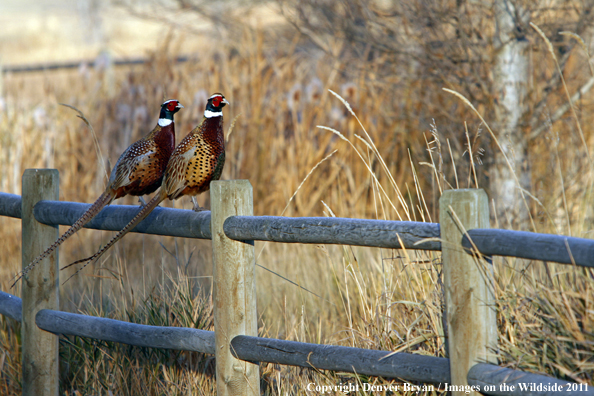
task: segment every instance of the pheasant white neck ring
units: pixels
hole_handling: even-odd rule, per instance
[[[209,118],[220,117],[223,115],[222,111],[218,112],[214,112],[209,110],[205,110],[204,117]]]
[[[165,118],[159,118],[158,123],[159,126],[164,127],[169,125],[173,123],[173,120]]]

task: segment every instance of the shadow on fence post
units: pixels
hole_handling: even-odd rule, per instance
[[[440,225],[444,279],[446,291],[446,302],[450,367],[452,385],[467,385],[467,373],[476,363],[487,362],[498,364],[491,349],[495,349],[497,344],[497,336],[496,315],[494,306],[492,265],[466,252],[462,246],[462,237],[467,230],[477,228],[489,228],[489,212],[487,194],[480,189],[445,190],[440,200]],[[453,391],[453,395],[469,395],[463,391],[459,392]]]
[[[217,396],[227,396],[260,395],[259,365],[234,358],[231,351],[231,340],[238,335],[257,336],[257,319],[255,285],[255,254],[253,241],[237,241],[229,239],[225,234],[223,228],[225,219],[231,216],[253,216],[253,196],[251,184],[246,180],[235,180],[231,181],[216,181],[211,183],[211,232],[212,236],[214,289],[213,293],[216,355]]]
[[[35,321],[36,313],[42,309],[59,310],[58,248],[51,255],[37,264],[22,280],[22,372],[23,396],[58,395],[59,387],[59,379],[58,336],[38,328]],[[26,169],[22,179],[22,263],[23,267],[33,260],[58,238],[58,226],[49,226],[37,222],[34,217],[33,210],[36,203],[41,200],[59,200],[59,172],[54,169]]]

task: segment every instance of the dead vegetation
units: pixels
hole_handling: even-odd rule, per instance
[[[474,113],[459,99],[443,92],[433,80],[381,73],[374,59],[362,58],[356,69],[346,68],[353,59],[342,59],[309,46],[302,37],[246,28],[239,41],[222,41],[207,47],[189,62],[175,64],[176,49],[164,44],[144,65],[111,69],[88,69],[4,76],[5,95],[0,110],[0,191],[20,194],[20,178],[25,168],[48,167],[60,169],[60,199],[91,203],[103,190],[106,170],[124,148],[153,127],[162,98],[178,98],[186,108],[176,115],[178,142],[197,123],[208,94],[220,90],[231,103],[224,114],[228,123],[241,112],[230,139],[223,179],[248,179],[254,187],[255,215],[332,216],[437,222],[438,197],[443,189],[481,186],[486,130]],[[257,271],[260,335],[267,337],[444,356],[441,270],[439,253],[330,246],[301,246],[256,243],[258,264],[318,294],[319,298],[259,267]],[[144,323],[212,329],[210,242],[129,234],[108,257],[65,285],[61,298],[62,309]],[[506,259],[495,262],[500,349],[497,354],[502,365],[592,384],[594,329],[593,271],[567,266]],[[213,394],[214,384],[212,357],[187,353],[151,350],[88,340],[63,338],[61,349],[62,394]],[[534,183],[529,201],[535,231],[592,237],[592,170],[575,129],[578,120],[589,146],[594,136],[588,94],[575,103],[578,118],[562,117],[530,141],[530,167]],[[269,364],[261,367],[264,394],[306,394],[307,383],[386,382],[380,379],[308,371]],[[9,319],[0,318],[0,394],[20,394],[20,326]],[[17,220],[0,218],[1,289],[18,295],[20,290],[8,290],[9,280],[20,267],[20,225]],[[59,250],[62,264],[89,255],[112,235],[83,230]],[[564,67],[570,94],[575,92],[590,76],[584,53],[574,48]],[[533,103],[541,102],[550,114],[568,102],[562,91],[549,89],[535,72]],[[542,73],[553,75],[556,66],[535,41],[534,62]],[[83,111],[96,133],[99,150],[89,129],[73,111],[58,104],[67,103]],[[172,204],[190,209],[189,199]],[[127,198],[118,203],[136,204],[133,198]],[[207,194],[198,202],[209,207]],[[337,92],[349,105],[331,93]]]

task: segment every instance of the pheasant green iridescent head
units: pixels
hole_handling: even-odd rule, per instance
[[[173,99],[165,101],[161,106],[161,109],[158,124],[162,127],[166,126],[172,123],[174,119],[174,114],[178,112],[181,108],[185,108],[178,100]]]
[[[204,115],[207,118],[219,117],[223,115],[222,108],[229,103],[224,97],[221,93],[215,93],[209,98],[207,103],[206,108]]]

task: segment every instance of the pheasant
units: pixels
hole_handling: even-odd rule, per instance
[[[97,215],[102,209],[116,199],[127,195],[140,196],[151,193],[157,190],[161,184],[168,161],[175,147],[174,114],[184,107],[176,100],[167,100],[161,106],[158,123],[150,133],[138,141],[129,146],[119,158],[111,172],[107,187],[103,193],[93,204],[71,227],[46,250],[22,270],[15,283],[26,274],[40,261],[46,257],[71,236]]]
[[[229,103],[221,93],[215,93],[208,100],[202,121],[178,145],[171,156],[167,165],[160,190],[121,231],[94,255],[74,262],[61,269],[64,269],[76,264],[87,262],[73,276],[89,264],[99,259],[107,250],[145,218],[165,199],[174,200],[186,195],[191,195],[195,210],[201,210],[194,199],[196,195],[209,190],[210,182],[219,179],[222,173],[225,160],[225,143],[223,127],[223,117],[222,108]]]

